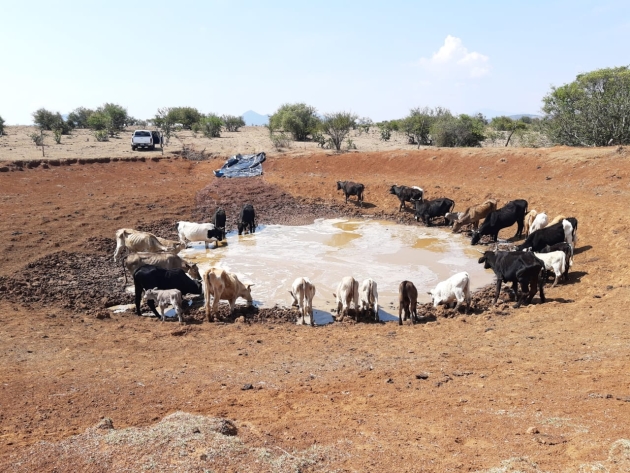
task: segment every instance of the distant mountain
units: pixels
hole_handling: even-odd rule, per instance
[[[508,117],[514,120],[518,120],[523,117],[526,117],[534,119],[537,118],[542,118],[542,116],[533,114],[518,114],[514,115],[511,115]]]
[[[242,116],[247,126],[258,125],[258,126],[263,125],[267,125],[269,121],[268,115],[262,115],[256,112],[250,110],[245,112]]]

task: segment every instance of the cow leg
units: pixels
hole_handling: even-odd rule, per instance
[[[494,302],[492,303],[496,304],[497,303],[501,288],[502,280],[503,279],[497,278],[496,288]]]
[[[402,316],[401,318],[403,308],[402,305],[402,303],[399,303],[399,325],[402,325]]]
[[[521,220],[517,222],[517,231],[516,236],[520,237],[522,235],[524,224],[523,220]]]
[[[527,296],[528,291],[529,293],[528,281],[521,281],[521,292],[522,292],[521,296],[517,298],[517,302],[516,303],[513,307],[516,309],[520,307],[522,303],[525,299]]]
[[[342,321],[344,316],[342,302],[338,302],[337,311],[337,315],[338,321]]]
[[[540,300],[541,303],[545,303],[546,302],[546,298],[544,294],[544,282],[541,277],[538,281],[537,280],[539,286]]]
[[[157,318],[161,318],[160,314],[157,311],[155,305],[155,301],[153,300],[146,300],[147,304],[153,313]]]

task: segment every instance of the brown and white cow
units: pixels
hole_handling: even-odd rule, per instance
[[[460,231],[462,226],[472,224],[474,229],[477,230],[479,225],[479,221],[486,217],[497,208],[497,201],[494,199],[486,199],[483,203],[468,207],[463,213],[463,215],[454,222],[452,231],[455,233]]]
[[[203,288],[205,303],[205,311],[209,321],[213,321],[213,314],[217,313],[220,300],[227,300],[230,306],[231,313],[234,314],[236,299],[241,297],[247,300],[248,306],[252,306],[251,288],[254,284],[243,284],[235,274],[226,271],[220,268],[212,268],[203,274]],[[213,297],[212,309],[210,306],[210,296]]]

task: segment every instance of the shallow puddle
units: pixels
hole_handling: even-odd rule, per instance
[[[256,234],[239,236],[234,231],[217,248],[205,250],[203,243],[197,243],[179,254],[186,259],[197,263],[203,268],[218,266],[237,274],[243,282],[253,283],[252,294],[256,305],[263,307],[289,306],[292,300],[289,291],[294,278],[307,276],[317,286],[314,304],[316,322],[320,324],[332,321],[330,310],[335,307],[333,293],[342,277],[351,275],[360,282],[369,276],[377,282],[381,310],[379,315],[382,320],[397,320],[398,286],[402,280],[411,280],[418,289],[420,303],[430,299],[426,293],[439,282],[458,272],[467,271],[470,276],[473,290],[493,282],[492,273],[476,262],[480,254],[471,246],[468,239],[453,234],[447,229],[428,228],[418,225],[401,225],[383,221],[365,220],[320,219],[310,225],[300,226],[266,225],[258,227]]]

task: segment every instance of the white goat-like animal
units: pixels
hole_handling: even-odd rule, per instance
[[[180,325],[183,321],[182,296],[181,291],[177,289],[160,290],[157,288],[146,290],[144,296],[146,300],[151,300],[155,301],[161,313],[161,317],[162,323],[165,319],[165,313],[167,305],[172,305],[176,312]]]
[[[560,277],[564,273],[566,266],[566,254],[562,251],[554,251],[549,253],[534,253],[537,258],[544,262],[545,268],[547,270],[551,270],[555,273],[555,278],[554,282],[551,287],[555,287]]]
[[[337,306],[337,321],[342,321],[347,314],[351,302],[353,304],[355,311],[359,309],[358,303],[359,295],[359,283],[351,276],[347,276],[342,279],[337,288],[337,293],[332,295],[336,298]]]
[[[159,238],[152,234],[147,232],[142,232],[131,229],[119,229],[116,233],[117,246],[114,255],[114,262],[124,246],[131,252],[147,252],[154,253],[167,252],[175,254],[186,247],[182,245],[175,241]]]
[[[463,302],[466,301],[466,313],[469,312],[471,299],[470,284],[470,278],[467,272],[460,272],[441,282],[432,290],[427,293],[432,296],[434,308],[443,303],[448,306],[451,302],[456,302],[454,308],[455,312]]]
[[[565,240],[571,247],[573,252],[575,250],[574,245],[575,243],[573,239],[573,227],[571,223],[567,220],[565,218],[563,221],[562,219],[562,224],[565,236]]]
[[[531,224],[529,228],[528,235],[536,231],[546,227],[548,223],[548,217],[546,213],[538,213]]]
[[[377,283],[373,279],[369,278],[363,281],[360,288],[360,302],[362,311],[366,311],[373,310],[374,316],[375,321],[379,322],[378,307],[378,298]]]
[[[305,324],[305,318],[308,314],[310,321],[311,326],[314,326],[314,321],[312,304],[316,291],[315,287],[307,277],[301,277],[296,279],[293,283],[291,291],[289,291],[293,299],[293,306],[298,306],[298,311],[302,318],[302,324]]]

